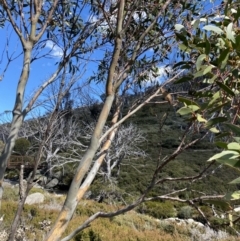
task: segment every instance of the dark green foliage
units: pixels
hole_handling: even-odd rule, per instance
[[[192,217],[192,208],[189,206],[184,206],[182,207],[181,207],[177,214],[177,217],[181,219],[188,219]]]
[[[173,235],[175,231],[175,228],[173,224],[167,223],[164,225],[163,224],[163,229],[165,232]]]
[[[159,219],[163,219],[176,216],[176,213],[172,202],[167,201],[163,202],[151,201],[145,203],[139,207],[138,211],[141,213],[147,214]]]
[[[164,140],[162,146],[162,147],[167,148],[174,148],[178,147],[178,146],[180,143],[178,140],[171,138]]]
[[[17,154],[21,155],[25,155],[26,153],[29,149],[31,145],[31,143],[29,142],[30,141],[24,138],[20,138],[16,140],[14,150]]]
[[[91,241],[102,241],[102,240],[99,235],[100,234],[96,234],[91,228],[88,232],[81,232],[75,236],[74,241],[86,241],[84,240]]]

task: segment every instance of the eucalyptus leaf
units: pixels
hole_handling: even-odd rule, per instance
[[[227,38],[233,42],[234,44],[236,42],[235,37],[232,30],[233,25],[232,21],[231,23],[229,23],[228,27],[227,25],[226,34]]]
[[[199,122],[203,122],[206,123],[208,121],[201,116],[203,115],[197,114],[197,115],[197,119]]]
[[[207,55],[209,54],[211,49],[211,45],[209,41],[206,39],[206,43],[205,52]]]
[[[199,106],[196,102],[191,99],[189,99],[185,97],[178,97],[178,100],[181,102],[186,104],[187,105],[193,105],[191,104],[198,106],[199,108]]]
[[[215,145],[221,148],[226,149],[227,149],[227,143],[219,141],[220,142],[215,142]]]
[[[210,106],[218,100],[221,96],[220,91],[216,91],[218,92],[215,92],[213,96],[212,97],[212,98],[209,103],[208,106]]]
[[[203,68],[203,73],[204,75],[210,72],[211,72],[211,71],[214,66],[210,66],[212,65],[208,66],[204,69]]]
[[[204,75],[203,72],[203,70],[201,70],[199,71],[194,74],[194,78],[201,77]]]
[[[213,127],[209,129],[212,133],[219,133],[220,131],[215,127]]]
[[[226,126],[232,131],[233,131],[234,134],[240,136],[240,127],[236,125],[228,123],[225,123]]]
[[[239,170],[240,166],[240,164],[239,155],[238,157],[234,156],[235,157],[230,159],[228,158],[222,158],[216,159],[217,162],[222,164],[227,165],[234,168],[238,168]]]
[[[229,150],[233,150],[240,151],[240,144],[236,142],[232,142],[228,144],[227,147]]]
[[[218,66],[220,66],[222,70],[226,65],[229,57],[230,52],[229,48],[227,48],[223,50],[220,55],[218,61]]]
[[[230,184],[236,184],[240,183],[240,177],[237,178],[232,181],[228,183]],[[239,194],[240,196],[240,193]]]
[[[231,193],[228,193],[225,197],[225,199],[230,200],[238,200],[240,197],[240,191],[235,191]]]
[[[182,31],[180,30],[184,29],[184,26],[180,24],[175,24],[175,26],[174,26],[177,31]]]
[[[181,115],[186,115],[192,113],[192,109],[191,109],[187,107],[183,107],[181,108],[176,112],[179,113]]]
[[[199,71],[201,67],[203,61],[206,57],[206,54],[201,54],[197,59],[196,63],[196,67],[197,71]]]
[[[188,105],[189,108],[194,112],[200,109],[201,108],[197,105]]]
[[[193,77],[192,75],[187,75],[189,76],[185,76],[181,78],[174,82],[174,84],[184,83],[185,82],[190,81],[194,78]]]
[[[217,124],[224,122],[228,120],[226,117],[215,117],[217,118],[213,118],[209,120],[206,124],[206,127],[210,127]]]
[[[216,80],[217,85],[223,90],[227,93],[232,96],[235,96],[234,92],[226,85],[221,82],[217,81]]]
[[[224,31],[220,28],[216,26],[212,25],[207,25],[203,27],[203,29],[208,31],[212,31],[218,34],[222,34],[223,32]]]
[[[236,142],[240,144],[240,137],[233,137],[233,138]]]
[[[239,157],[239,153],[237,151],[227,150],[226,151],[222,151],[221,153],[216,154],[207,160],[210,161],[221,159],[223,160],[223,159],[227,160],[231,159],[235,159],[235,158]]]

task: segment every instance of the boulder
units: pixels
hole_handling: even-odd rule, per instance
[[[35,204],[43,203],[44,201],[44,195],[41,193],[36,192],[36,193],[31,194],[27,196],[25,203],[30,205]]]
[[[62,172],[61,171],[57,171],[57,172],[52,174],[53,179],[54,178],[57,178],[59,181],[62,177]]]
[[[49,181],[45,187],[47,189],[49,189],[55,187],[59,182],[60,181],[56,178],[53,178],[50,182]]]

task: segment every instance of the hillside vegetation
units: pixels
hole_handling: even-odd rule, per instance
[[[146,153],[146,157],[123,159],[119,176],[111,182],[107,181],[100,174],[96,179],[90,189],[88,196],[78,206],[76,213],[66,233],[76,228],[76,224],[80,223],[92,214],[98,211],[110,211],[127,203],[131,203],[149,184],[160,155],[160,159],[170,154],[178,147],[180,139],[187,124],[173,109],[169,104],[159,106],[154,104],[149,104],[131,118],[126,124],[135,124],[146,140],[139,147]],[[171,217],[190,218],[206,223],[197,210],[185,203],[161,200],[146,202],[127,214],[109,219],[99,219],[92,224],[90,228],[76,236],[73,240],[167,240],[191,240],[193,235],[188,228],[178,226],[174,224],[165,224],[158,221]],[[225,194],[238,189],[238,185],[228,185],[229,181],[237,177],[239,173],[233,169],[216,164],[211,167],[203,178],[194,182],[187,181],[167,182],[154,188],[151,192],[151,196],[162,195],[183,188],[188,187],[186,191],[180,193],[178,197],[184,199],[192,198],[201,193],[205,195],[212,195]],[[200,173],[207,165],[206,160],[217,152],[212,143],[205,139],[179,155],[162,170],[161,177],[177,177],[194,176]],[[22,221],[27,228],[26,234],[30,240],[44,234],[51,225],[57,214],[61,204],[64,200],[64,196],[53,197],[43,190],[47,198],[43,206],[33,206],[25,205]],[[3,212],[5,216],[2,230],[7,230],[14,215],[18,198],[18,191],[13,188],[7,188],[4,193]],[[229,227],[229,220],[214,217],[211,207],[211,203],[203,203],[199,202],[200,207],[212,225],[217,230],[227,230],[234,233]],[[66,164],[64,179],[72,179],[72,170],[75,164]],[[221,205],[215,204],[215,209],[219,215],[226,213],[227,209]],[[160,132],[160,121],[165,112],[168,115]],[[43,221],[48,223],[42,229],[41,226]],[[78,115],[79,110],[75,110],[73,115]],[[43,230],[32,234],[32,230]],[[193,137],[202,133],[192,133]],[[33,188],[32,192],[40,191]],[[59,191],[59,185],[54,191]],[[30,212],[32,219],[28,220]],[[89,115],[89,120],[94,121]],[[102,200],[97,198],[102,195]],[[6,177],[10,176],[8,171]],[[232,206],[238,203],[231,203]],[[9,172],[12,176],[13,171]]]

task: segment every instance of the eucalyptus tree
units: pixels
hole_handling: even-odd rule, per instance
[[[129,111],[125,116],[121,117],[122,98],[127,89],[135,84],[141,84],[147,81],[151,81],[150,76],[153,75],[157,77],[159,63],[163,63],[168,58],[174,44],[174,23],[178,22],[179,17],[185,18],[187,16],[181,13],[186,10],[195,12],[199,9],[191,2],[156,1],[152,2],[146,1],[121,1],[91,1],[91,8],[94,14],[102,16],[106,19],[99,27],[102,39],[109,39],[108,44],[105,49],[103,58],[99,64],[97,73],[90,79],[104,84],[105,88],[105,100],[93,132],[89,146],[87,150],[81,159],[70,187],[63,207],[59,215],[46,240],[59,240],[69,223],[79,202],[90,186],[106,156],[108,150],[119,126],[123,122],[147,103],[162,92],[162,86],[158,84],[152,93],[130,106]],[[75,234],[88,226],[88,224],[98,217],[109,217],[129,211],[144,200],[144,194],[136,203],[114,213],[108,214],[97,213],[91,217],[74,232],[63,240],[70,240]],[[112,126],[102,135],[105,124],[108,119],[110,111],[114,104],[114,110],[111,122]],[[173,81],[179,73],[164,84]],[[145,194],[151,189],[153,185],[151,185]],[[100,144],[104,141],[103,145],[100,148]]]
[[[179,45],[179,53],[184,59],[175,65],[176,69],[185,69],[187,74],[178,80],[179,83],[190,82],[196,87],[191,91],[191,98],[181,97],[178,100],[185,105],[178,112],[182,115],[190,117],[190,120],[198,126],[198,130],[207,130],[214,134],[214,142],[217,147],[223,149],[223,151],[209,158],[208,162],[213,163],[215,162],[227,165],[239,169],[240,145],[240,141],[239,137],[240,133],[239,122],[240,100],[239,72],[240,44],[239,22],[240,14],[238,1],[223,1],[216,9],[209,9],[198,16],[193,18],[190,25],[186,25],[182,22],[175,25],[176,33]],[[225,194],[225,202],[235,199],[239,199],[239,191]],[[230,183],[235,184],[239,183],[240,178],[237,178]]]
[[[102,19],[91,24],[86,17],[83,21],[82,12],[83,8],[88,6],[88,3],[84,1],[61,1],[56,0],[52,1],[14,1],[2,0],[0,3],[0,9],[1,19],[5,19],[1,23],[6,28],[14,31],[17,39],[20,41],[20,46],[17,50],[17,54],[21,54],[22,58],[21,72],[17,83],[16,90],[15,103],[12,112],[11,128],[0,158],[0,201],[3,193],[2,183],[8,160],[10,156],[21,125],[26,115],[30,112],[39,96],[46,87],[55,80],[58,75],[65,69],[70,70],[67,72],[76,72],[78,65],[74,64],[81,55],[82,59],[88,52],[93,50],[100,43],[96,42],[94,33],[96,27]],[[53,57],[56,45],[58,48],[58,57],[59,57],[51,76],[44,81],[35,92],[30,100],[24,105],[25,99],[25,90],[28,83],[32,64],[36,64],[40,59]],[[7,72],[7,68],[15,58],[9,58],[3,74]],[[93,42],[87,40],[90,35]],[[40,76],[39,83],[45,76]],[[44,48],[50,45],[50,50]],[[37,76],[35,76],[34,81],[37,81]],[[4,74],[2,81],[5,81]]]
[[[113,1],[109,0],[79,1],[13,1],[1,0],[1,11],[6,17],[22,44],[23,58],[22,71],[17,88],[16,101],[13,111],[13,118],[8,139],[0,159],[0,180],[3,180],[3,175],[5,171],[7,162],[24,118],[31,109],[45,87],[54,81],[59,74],[68,72],[73,74],[78,70],[76,62],[100,58],[98,66],[89,81],[105,85],[104,102],[92,134],[90,143],[86,151],[81,158],[64,204],[55,223],[46,239],[47,241],[60,240],[74,214],[75,209],[94,179],[105,158],[120,125],[143,106],[155,97],[164,94],[161,84],[157,83],[150,93],[131,105],[126,115],[122,116],[122,108],[126,91],[135,85],[143,86],[145,82],[150,82],[157,78],[159,74],[158,69],[161,64],[166,64],[174,49],[175,41],[174,25],[182,21],[189,23],[189,13],[194,14],[200,11],[201,5],[198,1],[158,1],[136,0],[132,1],[126,0]],[[24,109],[23,105],[25,88],[29,77],[30,67],[32,63],[42,57],[48,57],[52,51],[41,56],[41,49],[50,41],[62,48],[62,55],[53,74],[36,92]],[[177,150],[164,163],[157,168],[150,185],[145,192],[135,203],[113,213],[97,213],[91,217],[74,232],[62,240],[70,240],[73,235],[85,228],[97,217],[111,217],[129,211],[145,200],[145,196],[153,187],[158,172],[184,148],[196,142],[192,142],[183,148],[183,141]],[[164,85],[173,81],[182,73],[177,73],[163,84]],[[107,120],[111,122],[111,127],[103,133]],[[14,234],[8,238],[13,241]],[[86,19],[86,12],[91,14]],[[110,118],[111,108],[113,113]],[[93,58],[90,54],[96,54]]]

